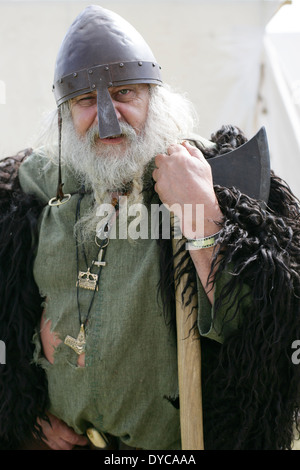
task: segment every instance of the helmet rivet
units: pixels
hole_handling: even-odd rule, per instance
[[[75,72],[74,74],[73,72],[73,77],[77,77],[78,74]]]
[[[109,69],[109,67],[107,65],[105,68],[105,71],[108,71]]]
[[[92,86],[93,89],[97,87],[96,86],[94,83]]]
[[[88,73],[91,74],[93,73],[93,70],[89,70]]]
[[[138,65],[141,66],[144,64],[140,61],[139,63],[138,61]]]
[[[110,87],[114,85],[112,84],[114,83],[110,82],[108,83],[108,87]]]
[[[121,68],[122,67],[125,65],[122,63],[119,64]]]

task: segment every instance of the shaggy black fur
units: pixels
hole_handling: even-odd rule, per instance
[[[37,234],[37,220],[42,208],[41,203],[32,197],[21,193],[16,183],[7,190],[0,190],[0,311],[0,337],[6,346],[6,364],[0,366],[0,449],[18,449],[19,445],[29,438],[32,433],[39,435],[41,430],[36,425],[37,416],[44,416],[47,404],[47,386],[44,373],[41,368],[31,364],[33,351],[32,342],[33,331],[38,321],[41,317],[41,299],[36,285],[33,278],[34,241]]]
[[[293,439],[293,423],[298,413],[299,401],[299,385],[300,373],[299,366],[292,364],[292,342],[300,337],[300,277],[299,273],[300,261],[300,210],[296,200],[286,186],[277,178],[273,176],[270,199],[267,209],[263,210],[259,204],[236,191],[216,188],[219,202],[225,217],[221,235],[221,256],[216,277],[216,281],[226,267],[231,266],[232,278],[225,287],[216,303],[216,317],[220,304],[233,292],[238,292],[244,283],[250,287],[249,299],[250,307],[236,308],[236,314],[242,314],[243,320],[241,328],[226,341],[219,354],[217,367],[208,380],[208,387],[212,392],[208,402],[215,404],[208,410],[207,434],[213,436],[210,444],[219,448],[248,449],[289,449]],[[230,321],[229,317],[223,321]],[[230,436],[226,430],[230,429]]]
[[[208,408],[207,433],[211,438],[210,446],[226,449],[290,449],[293,438],[293,424],[298,415],[299,401],[300,367],[291,362],[293,340],[300,338],[300,204],[286,183],[272,173],[270,194],[267,208],[263,209],[259,203],[233,189],[215,188],[219,203],[224,216],[219,249],[221,256],[215,282],[227,266],[231,267],[232,277],[218,299],[215,307],[217,317],[219,307],[228,294],[239,290],[245,282],[250,288],[250,306],[242,309],[243,322],[241,328],[226,341],[219,354],[217,368],[209,379],[208,387],[213,393],[206,402],[213,403],[213,407]],[[215,253],[216,262],[219,252]]]
[[[293,424],[298,413],[299,367],[291,362],[292,342],[300,337],[300,255],[299,202],[281,179],[272,174],[270,197],[266,208],[234,189],[215,187],[216,192],[224,217],[221,229],[220,247],[213,258],[217,268],[216,281],[229,266],[233,275],[216,302],[215,310],[217,318],[222,303],[237,305],[232,315],[239,315],[243,320],[240,328],[222,345],[202,338],[204,423],[205,449],[289,449],[293,438]],[[6,191],[0,207],[0,297],[0,338],[7,343],[7,365],[0,367],[0,441],[3,448],[13,448],[34,430],[37,416],[42,416],[47,407],[47,386],[43,372],[31,364],[32,350],[31,339],[34,327],[41,315],[41,300],[32,276],[32,265],[35,244],[31,240],[36,237],[37,218],[41,210],[40,203],[29,196]],[[168,240],[158,240],[161,251],[161,280],[160,289],[166,308],[166,319],[174,324],[174,274],[172,249]],[[247,140],[237,127],[227,126],[211,137],[217,144],[217,150],[209,152],[201,148],[207,158],[237,147]],[[182,257],[188,261],[188,283],[184,298],[187,305],[196,288],[195,274],[188,252]],[[249,307],[235,302],[236,296],[245,284],[249,287]],[[178,279],[182,274],[182,265],[178,265]],[[223,321],[230,321],[229,314]]]

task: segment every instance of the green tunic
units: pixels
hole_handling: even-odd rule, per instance
[[[39,242],[34,267],[34,275],[42,296],[46,298],[46,318],[52,322],[51,329],[57,333],[62,341],[55,351],[54,364],[50,364],[43,355],[37,327],[35,359],[46,370],[49,386],[50,412],[63,420],[77,432],[82,434],[90,426],[119,437],[126,445],[146,449],[180,449],[180,433],[179,412],[167,398],[178,395],[176,339],[174,330],[165,324],[161,302],[157,292],[159,274],[157,241],[153,239],[138,239],[133,242],[126,239],[111,239],[106,254],[106,265],[102,270],[99,286],[91,311],[86,332],[86,346],[85,367],[77,367],[77,354],[62,342],[67,335],[77,337],[79,330],[76,283],[77,279],[76,248],[73,232],[78,194],[74,194],[68,203],[59,207],[45,206],[40,221]],[[57,182],[57,165],[48,162],[42,155],[33,154],[20,167],[20,183],[25,192],[34,194],[46,204],[54,196]],[[211,325],[213,311],[199,281],[199,305],[198,326],[201,334],[219,342],[224,340]],[[79,289],[81,316],[86,317],[93,293],[89,290]],[[80,183],[64,168],[64,193],[77,192]],[[97,247],[95,243],[85,244],[88,262],[97,258]],[[93,204],[92,195],[86,194],[81,205],[81,215]],[[86,266],[79,248],[79,269],[86,271]],[[223,333],[227,334],[235,325],[230,324]]]

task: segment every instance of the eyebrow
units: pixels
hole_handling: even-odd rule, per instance
[[[74,101],[78,101],[78,100],[83,98],[84,97],[88,98],[92,98],[97,96],[97,92],[95,91],[91,91],[86,93],[85,93],[81,95],[79,95],[73,98],[71,101],[76,102]]]

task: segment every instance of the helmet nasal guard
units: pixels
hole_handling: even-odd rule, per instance
[[[126,21],[118,15],[99,6],[91,5],[81,12],[70,27],[64,38],[57,56],[53,88],[54,95],[58,106],[76,96],[93,91],[97,91],[97,102],[99,129],[100,138],[110,137],[121,133],[120,127],[108,89],[109,87],[140,83],[162,85],[160,69],[149,47],[140,34]]]

